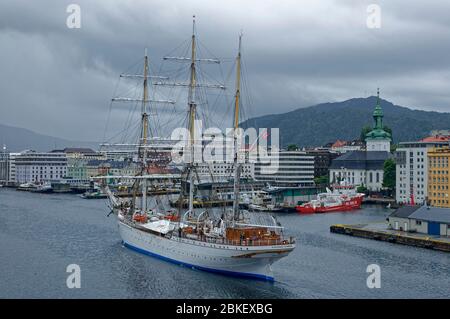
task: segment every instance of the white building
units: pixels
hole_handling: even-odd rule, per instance
[[[302,186],[306,187],[314,185],[314,156],[302,151],[279,151],[278,156],[273,157],[269,156],[265,157],[258,157],[258,161],[256,161],[254,169],[254,180],[259,181],[280,184]]]
[[[20,153],[9,153],[8,162],[8,182],[11,183],[15,183],[17,182],[16,165],[16,157],[20,155]]]
[[[214,163],[200,163],[196,165],[197,173],[201,180],[210,180],[211,174],[216,179],[221,180],[232,179],[234,176],[234,163],[217,162],[219,163],[212,162]],[[241,179],[252,179],[254,175],[254,163],[242,163],[241,168]]]
[[[67,159],[65,153],[50,152],[48,153],[42,153],[31,151],[25,151],[15,156],[15,178],[17,183],[37,182],[41,182],[60,179],[66,176],[67,172]]]
[[[332,184],[344,180],[351,185],[360,186],[364,186],[371,191],[380,191],[382,188],[384,173],[384,162],[390,157],[390,153],[382,151],[352,151],[354,152],[349,152],[333,160],[330,169],[330,183]]]
[[[378,91],[377,103],[373,113],[374,127],[370,132],[366,134],[366,151],[361,150],[348,152],[333,160],[330,169],[330,183],[335,183],[344,179],[349,184],[357,186],[364,186],[371,191],[380,191],[382,187],[384,175],[384,162],[391,157],[390,150],[391,134],[385,131],[383,127],[383,112],[380,104],[379,93]]]
[[[399,203],[411,203],[412,199],[417,204],[424,204],[428,195],[427,191],[428,187],[428,163],[427,158],[428,150],[434,147],[438,147],[448,145],[448,141],[437,141],[431,138],[429,138],[416,142],[404,142],[400,143],[394,154],[396,163],[396,201]]]
[[[4,145],[1,153],[0,154],[0,183],[5,183],[8,181],[9,177],[8,171],[9,153],[6,152],[6,146]]]

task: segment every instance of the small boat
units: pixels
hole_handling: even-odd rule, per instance
[[[30,190],[31,192],[40,193],[51,193],[53,192],[52,185],[49,183],[45,183],[41,184],[37,184],[35,188]]]
[[[282,210],[282,208],[273,204],[260,205],[256,204],[249,204],[248,207],[250,211],[254,211],[269,212],[277,212]]]
[[[23,183],[18,186],[16,190],[21,191],[31,191],[37,188],[37,185],[33,183]]]
[[[272,212],[282,211],[282,207],[275,204],[273,199],[271,195],[265,191],[261,190],[259,191],[252,191],[251,194],[242,194],[241,197],[240,205],[247,208],[251,211]]]
[[[81,198],[86,199],[104,199],[108,198],[107,194],[101,191],[88,191],[80,195]]]

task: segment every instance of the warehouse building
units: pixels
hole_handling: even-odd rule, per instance
[[[392,229],[402,231],[414,232],[436,236],[443,236],[450,237],[450,208],[442,208],[426,206],[402,206],[390,215],[387,219],[389,228]]]

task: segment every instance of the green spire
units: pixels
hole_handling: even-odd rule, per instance
[[[373,116],[375,124],[375,129],[379,129],[383,130],[383,126],[382,121],[384,115],[382,109],[380,105],[379,88],[377,88],[377,101],[375,109],[373,113]]]
[[[383,111],[380,104],[380,98],[379,87],[377,90],[377,100],[375,108],[373,113],[373,117],[375,125],[373,129],[373,130],[366,134],[366,142],[367,140],[368,139],[387,139],[391,140],[391,135],[383,129]]]

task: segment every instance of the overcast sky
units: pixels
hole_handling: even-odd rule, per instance
[[[238,33],[243,29],[243,52],[252,102],[251,111],[246,115],[259,115],[284,112],[319,103],[375,95],[377,86],[381,88],[382,97],[396,104],[424,110],[450,111],[450,1],[416,1],[314,0],[310,1],[288,0],[229,0],[225,1],[201,0],[127,0],[51,1],[1,0],[0,5],[0,94],[0,123],[27,128],[40,133],[76,140],[102,140],[110,105],[120,74],[140,59],[146,46],[155,69],[159,67],[161,58],[190,37],[192,14],[196,15],[198,39],[209,49],[211,54],[229,61],[236,55]],[[66,26],[67,6],[75,2],[81,6],[81,29],[70,29]],[[367,6],[373,3],[379,4],[381,11],[381,28],[367,28]],[[112,109],[110,123],[119,123],[126,115],[125,111]]]

